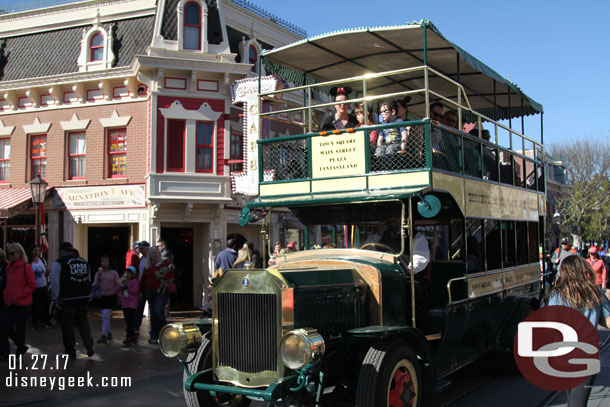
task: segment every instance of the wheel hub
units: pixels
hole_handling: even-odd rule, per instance
[[[400,407],[413,406],[415,399],[414,384],[409,370],[403,366],[399,366],[394,373],[390,387],[389,398],[389,407]]]

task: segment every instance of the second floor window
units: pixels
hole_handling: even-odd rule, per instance
[[[254,65],[253,66],[251,70],[251,71],[256,73],[257,71],[257,66],[258,52],[254,45],[250,45],[249,48],[249,63]]]
[[[103,45],[104,39],[102,33],[97,33],[92,36],[90,42],[90,61],[103,61],[103,49],[104,51]]]
[[[243,171],[243,162],[234,162],[237,161],[243,160],[243,135],[238,133],[231,133],[230,148],[230,159],[232,162],[230,165],[231,172],[239,172]]]
[[[36,135],[31,137],[30,153],[31,167],[31,174],[30,179],[34,178],[36,174],[40,174],[41,178],[46,179],[47,146],[47,135]]]
[[[186,122],[183,120],[168,120],[167,141],[167,161],[166,170],[172,172],[185,172],[185,136]]]
[[[201,49],[201,7],[195,2],[190,2],[186,4],[184,11],[184,40],[183,47],[184,49],[199,50]]]
[[[213,172],[213,132],[214,124],[210,122],[197,122],[196,147],[196,172]]]
[[[10,181],[10,149],[11,143],[9,137],[4,139],[0,139],[0,181]]]
[[[126,129],[122,128],[118,129],[112,129],[108,130],[108,163],[109,171],[108,176],[111,178],[120,178],[126,176]]]
[[[69,179],[85,179],[86,157],[86,138],[84,132],[69,133],[68,151],[69,161]]]

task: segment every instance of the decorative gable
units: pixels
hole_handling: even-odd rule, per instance
[[[115,56],[112,50],[113,42],[113,28],[106,30],[100,23],[98,9],[93,26],[89,29],[84,29],[81,41],[81,50],[77,61],[80,72],[87,71],[103,70],[111,68],[115,60]]]

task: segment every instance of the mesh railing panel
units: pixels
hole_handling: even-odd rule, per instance
[[[461,173],[462,162],[461,155],[461,144],[462,138],[444,129],[433,126],[431,134],[432,158],[432,167],[438,169],[455,173]]]
[[[263,159],[262,163],[264,171],[273,173],[273,180],[276,181],[302,179],[308,178],[309,170],[309,159],[307,147],[307,139],[303,139],[280,141],[279,142],[267,143],[261,145]]]
[[[377,138],[378,142],[371,146],[370,153],[370,172],[390,171],[399,170],[425,168],[425,125],[415,125],[417,126],[389,128],[370,131],[378,134]]]
[[[464,138],[463,140],[464,148],[464,174],[474,177],[481,178],[482,176],[482,165],[480,145],[478,142]]]

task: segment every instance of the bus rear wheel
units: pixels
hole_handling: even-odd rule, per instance
[[[209,393],[204,391],[190,392],[183,388],[185,400],[188,407],[211,407],[215,406],[230,407],[238,407],[249,406],[251,401],[246,397],[238,395],[222,394],[217,397],[212,397]],[[212,368],[212,343],[209,338],[209,333],[202,337],[202,342],[191,363],[188,364],[187,370],[191,375],[197,372]],[[209,383],[213,381],[211,369],[207,375],[206,373],[205,381]],[[183,387],[188,377],[186,371],[183,374]]]
[[[356,405],[360,407],[417,407],[421,405],[421,396],[422,383],[419,363],[415,354],[408,344],[401,340],[390,340],[373,345],[367,352],[361,367],[356,394]]]

